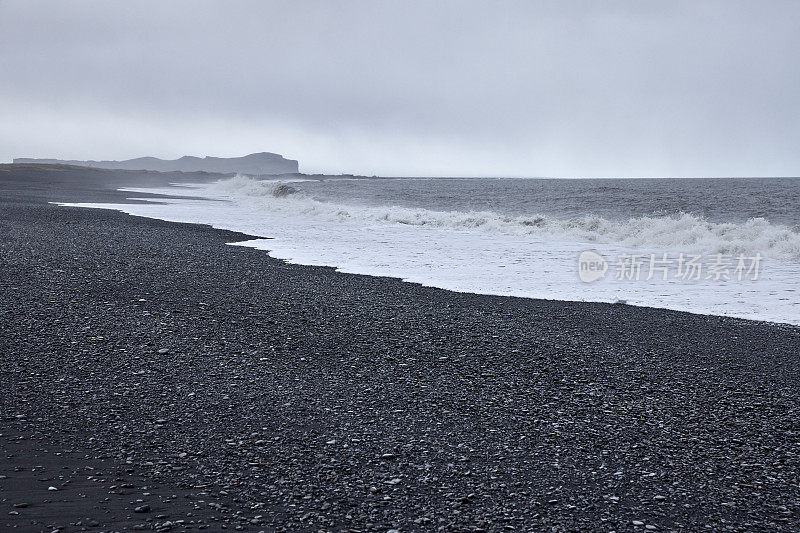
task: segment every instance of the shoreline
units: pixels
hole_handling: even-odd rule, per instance
[[[637,308],[676,312],[705,317],[712,317],[731,320],[740,320],[766,326],[782,327],[800,331],[800,324],[742,317],[671,308],[632,304],[625,302],[605,302],[590,300],[568,300],[497,294],[454,290],[409,280],[401,277],[347,272],[335,266],[303,263],[273,256],[270,249],[251,247],[269,255],[273,259],[301,267],[326,268],[332,269],[337,273],[383,279],[391,279],[407,284],[459,294],[528,300],[555,303],[597,304],[602,305],[627,306]],[[248,237],[246,240],[224,243],[230,246],[252,247],[246,243],[253,241],[272,240],[276,237],[251,235],[219,227],[212,224],[171,221],[156,217],[127,213],[123,210],[112,207],[103,207],[99,205],[74,205],[78,203],[47,202],[58,207],[64,207],[80,209],[95,209],[112,211],[136,218],[140,218],[165,222],[172,224],[182,224],[206,227],[212,230],[239,233]],[[198,197],[191,197],[192,200],[223,201],[218,199]],[[158,198],[147,199],[147,203],[158,203]],[[181,198],[177,196],[170,196],[164,198]],[[118,203],[137,203],[128,199],[128,202]]]
[[[407,268],[402,274],[384,273],[362,266],[355,268],[347,265],[347,260],[341,261],[316,257],[306,258],[281,253],[281,239],[265,232],[256,234],[254,227],[245,227],[241,225],[230,225],[212,217],[202,221],[203,217],[189,216],[183,220],[179,217],[171,217],[125,206],[135,206],[139,204],[164,204],[158,200],[186,200],[223,203],[231,201],[223,197],[203,196],[181,196],[179,186],[173,194],[156,189],[145,193],[135,187],[120,187],[113,192],[120,194],[141,195],[145,197],[126,197],[110,202],[50,202],[61,207],[74,207],[115,210],[128,215],[178,223],[199,224],[218,230],[249,233],[250,239],[229,244],[256,248],[277,259],[301,266],[327,266],[339,272],[378,277],[390,277],[409,283],[460,293],[559,302],[588,303],[599,303],[611,305],[628,305],[634,307],[685,312],[696,315],[721,317],[789,327],[800,328],[800,319],[792,316],[792,310],[770,311],[765,308],[755,311],[745,306],[724,308],[718,301],[715,305],[680,304],[674,299],[658,299],[646,294],[643,298],[634,292],[630,298],[623,293],[621,300],[618,292],[616,299],[609,298],[607,292],[593,293],[585,291],[561,290],[561,294],[537,294],[529,288],[523,290],[524,283],[518,286],[517,294],[500,291],[485,284],[468,288],[459,288],[450,282],[434,275],[421,275]],[[277,248],[261,246],[255,241],[275,241]],[[573,243],[591,250],[597,243],[583,242]],[[767,298],[768,287],[759,294]],[[727,295],[731,298],[743,296],[735,293]],[[785,299],[776,295],[778,301]],[[769,261],[776,260],[770,256]]]
[[[1,289],[9,297],[0,302],[0,396],[6,409],[1,438],[2,523],[7,529],[76,531],[96,521],[104,530],[240,527],[249,531],[329,531],[530,530],[642,530],[649,524],[661,530],[711,528],[794,530],[800,525],[796,415],[800,410],[800,331],[797,327],[627,305],[567,302],[451,292],[389,278],[340,273],[331,268],[288,264],[256,249],[226,244],[245,235],[204,226],[160,221],[106,210],[55,207],[44,202],[85,193],[19,186],[10,192],[0,175]],[[115,197],[114,191],[98,191],[94,199]]]

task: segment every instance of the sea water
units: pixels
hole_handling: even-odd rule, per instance
[[[449,290],[558,300],[615,302],[800,325],[800,180],[787,178],[673,179],[366,178],[262,179],[239,176],[208,184],[127,190],[134,199],[139,192],[183,196],[141,204],[62,204],[115,209],[131,214],[179,222],[201,223],[262,237],[236,244],[262,249],[275,257],[300,264],[333,266],[343,272],[394,277]]]

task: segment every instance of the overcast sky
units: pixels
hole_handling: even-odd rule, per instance
[[[322,2],[191,1],[115,2],[0,0],[0,162],[16,157],[120,159],[148,155],[173,158],[186,154],[232,156],[270,150],[300,161],[301,171],[393,175],[526,176],[685,176],[800,175],[800,0],[593,1],[328,1]]]

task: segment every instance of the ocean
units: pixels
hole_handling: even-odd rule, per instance
[[[800,325],[800,180],[788,178],[628,179],[431,178],[387,178],[257,179],[241,176],[209,184],[126,190],[135,199],[138,192],[183,196],[141,204],[62,204],[117,209],[131,214],[179,222],[201,223],[262,237],[235,244],[263,249],[275,257],[295,263],[336,267],[343,272],[396,277],[412,282],[457,291],[560,300],[621,303]]]

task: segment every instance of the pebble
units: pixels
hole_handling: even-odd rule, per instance
[[[218,231],[192,226],[190,245],[182,245],[183,227],[100,211],[68,211],[42,206],[41,224],[17,223],[1,204],[4,260],[43,272],[48,260],[77,275],[43,288],[27,269],[5,269],[1,283],[20,285],[20,294],[0,303],[3,335],[15,352],[0,375],[0,388],[28,413],[26,418],[4,417],[51,454],[69,450],[72,457],[104,457],[105,476],[86,480],[95,471],[35,471],[77,498],[86,482],[100,495],[88,494],[82,517],[118,505],[103,520],[112,524],[150,501],[162,511],[138,515],[143,528],[154,529],[160,512],[179,518],[194,510],[192,530],[260,529],[247,520],[260,511],[265,530],[336,530],[345,525],[361,530],[490,531],[583,530],[654,531],[675,523],[685,531],[796,529],[798,447],[788,446],[799,403],[795,355],[800,347],[796,331],[739,320],[594,304],[535,301],[450,293],[379,278],[368,278],[279,263],[260,251],[221,245]],[[67,240],[51,238],[66,227],[48,219],[101,218],[120,256],[103,263],[109,250],[66,226]],[[184,291],[161,290],[151,317],[117,303],[140,297],[130,291],[172,287],[210,266],[218,276],[192,276]],[[0,520],[24,522],[48,507],[33,496],[7,496],[6,510],[22,514]],[[114,304],[109,314],[86,290],[85,275],[97,280],[120,280],[103,298]],[[106,493],[132,479],[140,490],[123,497]],[[153,358],[159,347],[175,346],[181,357]],[[220,304],[197,314],[190,303],[212,299]],[[731,480],[707,479],[707,466],[730,474]],[[102,346],[82,342],[84,327]],[[694,449],[703,450],[704,461],[690,461]],[[380,364],[382,354],[390,352],[395,364]],[[738,465],[739,452],[747,448],[747,465]],[[459,364],[431,365],[443,356]],[[30,509],[7,506],[30,499]],[[94,266],[83,273],[83,256]],[[35,307],[29,314],[16,298]],[[641,478],[642,468],[659,475]],[[657,462],[650,451],[664,450]],[[269,286],[269,299],[257,294]]]

